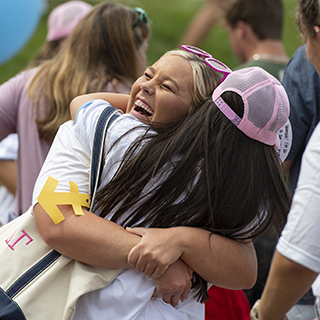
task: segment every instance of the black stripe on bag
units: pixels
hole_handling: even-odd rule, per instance
[[[96,191],[100,180],[101,174],[103,167],[103,163],[102,159],[106,136],[106,132],[111,124],[120,114],[117,114],[120,110],[113,107],[110,105],[104,109],[101,113],[97,122],[95,129],[94,139],[93,143],[91,168],[90,175],[90,193],[91,197],[90,210],[92,210]]]
[[[16,280],[6,292],[7,295],[11,298],[13,298],[40,274],[46,269],[52,265],[61,255],[60,253],[54,250],[53,250],[49,252],[49,253],[33,266],[19,278]]]
[[[0,319],[3,320],[27,320],[27,319],[24,314],[20,307],[15,301],[8,297],[6,293],[4,292],[2,288],[0,288],[0,313],[1,311]]]
[[[103,165],[100,165],[101,159],[103,155],[103,149],[106,135],[105,133],[110,125],[119,115],[114,114],[120,110],[110,106],[103,110],[99,118],[96,126],[93,146],[94,146],[91,169],[91,190],[93,197],[98,184],[98,182]],[[60,253],[55,250],[52,250],[44,257],[38,262],[13,283],[5,293],[12,299],[31,282],[45,270],[53,264],[61,255]]]
[[[0,287],[0,312],[1,310],[0,320],[27,320],[21,308],[13,299],[18,294],[44,271],[56,262],[61,255],[60,253],[55,250],[51,250],[48,254],[39,261],[21,276],[12,284],[6,292]],[[93,148],[91,169],[90,174],[90,186],[91,196],[93,200],[98,185],[100,174],[103,167],[100,163],[103,156],[103,151],[107,129],[108,130],[109,125],[120,115],[114,114],[121,111],[111,106],[109,106],[104,109],[99,118],[96,124]],[[91,206],[93,202],[91,201]]]

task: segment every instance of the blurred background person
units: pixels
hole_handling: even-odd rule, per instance
[[[47,32],[46,39],[44,43],[41,47],[33,60],[29,64],[26,68],[31,68],[39,65],[42,61],[53,58],[59,50],[62,44],[67,37],[73,30],[78,23],[85,15],[88,12],[92,9],[92,5],[88,3],[81,1],[68,1],[54,8],[50,13],[47,20]]]
[[[32,68],[37,66],[42,62],[55,56],[59,50],[63,42],[72,31],[83,16],[92,9],[92,5],[82,1],[69,1],[55,7],[50,13],[47,22],[47,34],[45,43],[41,47],[34,60],[30,62],[27,68]],[[15,218],[17,216],[13,213],[15,204],[14,197],[16,192],[17,166],[16,162],[18,155],[18,134],[10,134],[7,138],[0,143],[0,155],[1,159],[0,164],[0,181],[1,185],[0,190],[0,200],[2,204],[2,208],[0,216],[0,224],[4,224]]]
[[[284,9],[282,0],[225,0],[223,5],[224,11],[224,18],[232,50],[236,56],[240,64],[236,69],[247,67],[258,66],[264,69],[280,80],[282,80],[284,69],[289,59],[284,48],[282,39],[284,20]]]
[[[146,65],[146,55],[150,30],[146,13],[140,7],[136,9],[113,3],[101,3],[93,8],[82,18],[68,37],[57,54],[51,59],[43,61],[38,67],[27,70],[19,74],[0,86],[0,140],[4,139],[9,133],[19,133],[18,174],[16,200],[14,212],[16,216],[25,212],[31,204],[34,183],[49,149],[58,128],[63,122],[70,119],[69,104],[75,96],[91,92],[101,91],[129,93],[131,85],[141,74]]]

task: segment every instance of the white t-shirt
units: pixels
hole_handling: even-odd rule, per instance
[[[320,126],[318,125],[310,139],[303,156],[299,178],[286,224],[283,230],[276,248],[279,253],[291,260],[315,272],[320,273],[320,238],[319,234],[320,228],[320,137]],[[320,297],[320,281],[318,276],[313,285],[313,292],[315,296]]]
[[[78,299],[74,320],[89,319],[154,320],[160,319],[171,320],[204,319],[204,305],[197,302],[194,296],[194,290],[190,293],[186,301],[179,303],[178,309],[164,302],[161,298],[151,299],[154,289],[153,281],[135,269],[128,269],[123,272],[106,288],[89,293]],[[33,196],[33,206],[37,203],[37,198],[49,175],[59,181],[56,192],[70,192],[69,180],[76,183],[80,193],[89,193],[90,158],[95,125],[98,117],[107,103],[101,100],[96,100],[90,105],[80,109],[74,126],[71,120],[61,126],[52,145],[35,185]],[[139,120],[129,114],[124,114],[117,118],[109,128],[105,148],[105,163],[101,179],[105,185],[112,178],[128,146],[140,136],[145,133],[147,126],[142,124]],[[118,143],[115,148],[109,149],[116,140],[129,130],[138,126],[143,126],[134,130]]]
[[[9,191],[3,184],[0,188],[0,200],[1,206],[0,217],[0,221],[3,225],[7,223],[16,217],[14,213],[15,198],[13,194],[9,192]],[[18,134],[9,134],[5,139],[0,142],[0,166],[1,164],[1,160],[17,160],[18,150]]]

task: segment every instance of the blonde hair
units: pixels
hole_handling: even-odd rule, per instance
[[[54,58],[43,63],[30,84],[29,93],[35,104],[36,120],[40,137],[46,140],[52,139],[60,125],[70,119],[69,104],[74,97],[90,92],[105,91],[107,84],[114,80],[121,82],[129,88],[142,71],[142,63],[138,51],[143,42],[149,38],[150,29],[144,21],[133,27],[140,14],[133,9],[120,4],[110,3],[103,3],[94,7],[79,23],[67,39],[59,52]],[[45,110],[39,110],[40,103],[45,105]]]
[[[177,49],[166,52],[163,56],[174,55],[179,56],[187,60],[190,64],[192,69],[193,79],[193,87],[191,91],[192,99],[192,103],[190,111],[195,109],[206,100],[211,99],[212,94],[214,90],[220,82],[221,80],[217,71],[214,70],[205,63],[204,58],[198,56],[185,50],[181,49]]]

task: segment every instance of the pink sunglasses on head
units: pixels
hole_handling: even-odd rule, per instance
[[[187,45],[181,45],[181,48],[185,49],[185,50],[193,53],[198,55],[199,56],[205,57],[205,61],[210,67],[219,72],[223,73],[223,77],[221,81],[221,84],[225,79],[232,71],[231,69],[220,61],[212,57],[212,55],[201,49],[193,46]]]

